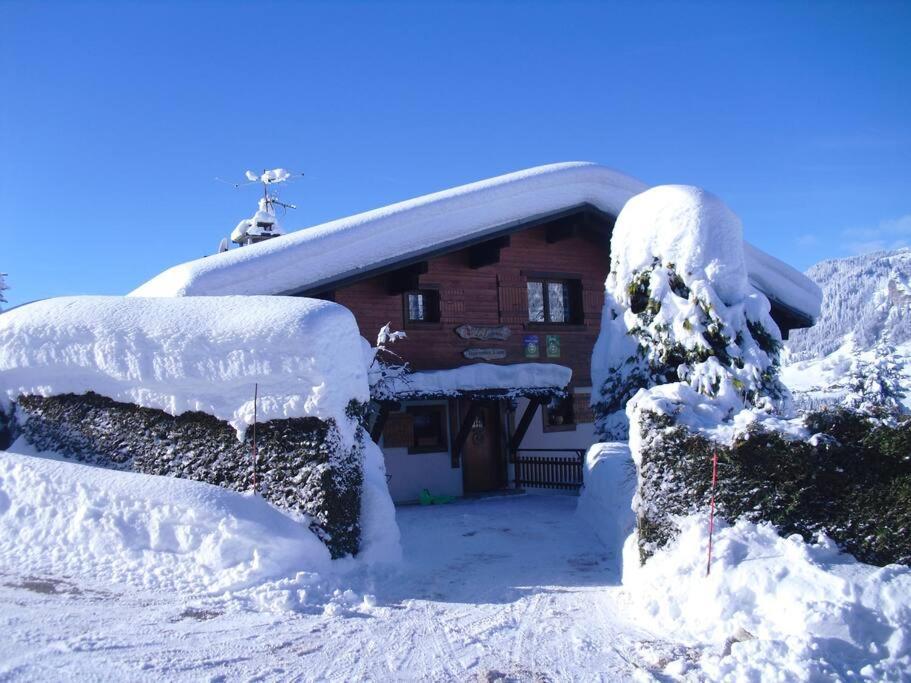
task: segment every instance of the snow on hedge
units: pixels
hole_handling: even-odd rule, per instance
[[[881,568],[863,564],[840,552],[834,543],[823,535],[808,544],[798,535],[783,539],[771,525],[740,521],[729,527],[722,522],[716,526],[711,574],[706,576],[708,529],[706,515],[693,515],[679,520],[680,536],[641,567],[634,536],[624,546],[624,587],[634,615],[640,624],[697,648],[699,658],[683,656],[665,667],[663,672],[677,676],[688,673],[716,680],[906,680],[911,667],[911,568],[899,564]]]
[[[183,479],[121,472],[28,455],[0,451],[0,567],[27,576],[79,577],[154,590],[206,595],[253,590],[248,598],[290,608],[306,602],[306,590],[319,592],[332,567],[328,549],[308,528],[307,519],[293,520],[258,497],[247,496],[214,486]]]
[[[115,400],[159,409],[176,416],[186,411],[202,411],[228,422],[240,432],[253,422],[253,383],[259,383],[258,421],[310,416],[337,421],[344,439],[353,435],[353,422],[345,429],[346,409],[352,399],[363,402],[370,398],[358,327],[352,314],[344,307],[328,302],[299,298],[264,296],[152,299],[133,297],[82,296],[50,299],[19,307],[0,316],[0,388],[11,401],[21,394],[50,395],[91,391]]]

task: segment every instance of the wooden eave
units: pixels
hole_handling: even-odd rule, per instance
[[[582,203],[558,211],[545,213],[499,225],[466,238],[457,238],[428,249],[420,250],[340,274],[299,288],[278,292],[278,295],[293,296],[311,296],[329,290],[341,288],[363,280],[401,270],[413,265],[441,256],[499,239],[497,243],[501,248],[505,243],[501,238],[523,230],[545,224],[577,214],[585,215],[586,232],[591,233],[590,224],[600,224],[605,226],[603,233],[604,244],[609,245],[610,236],[616,218],[588,203]]]

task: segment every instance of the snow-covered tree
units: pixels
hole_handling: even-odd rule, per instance
[[[627,430],[625,406],[640,388],[679,383],[710,399],[728,416],[748,407],[771,412],[789,405],[789,394],[778,378],[778,356],[781,345],[780,332],[769,314],[769,300],[747,282],[740,220],[717,197],[698,188],[685,186],[660,186],[632,198],[618,217],[611,243],[611,270],[607,280],[601,333],[593,355],[592,370],[597,392],[593,398],[598,431],[605,440],[625,438]]]
[[[895,347],[881,341],[874,349],[874,356],[872,360],[859,359],[855,362],[847,382],[847,392],[843,400],[843,406],[868,414],[876,416],[892,415],[907,412],[902,401],[905,397],[905,392],[902,386],[902,366],[895,358]]]

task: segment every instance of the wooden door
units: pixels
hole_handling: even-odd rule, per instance
[[[500,441],[500,419],[499,404],[495,401],[488,401],[480,404],[476,415],[462,450],[463,481],[465,493],[485,492],[499,489],[505,484],[504,465]]]

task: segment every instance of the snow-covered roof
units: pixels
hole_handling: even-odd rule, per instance
[[[279,238],[177,265],[159,274],[133,291],[132,296],[167,296],[248,294],[283,294],[330,289],[335,284],[400,263],[501,232],[506,228],[587,204],[616,217],[629,198],[647,189],[646,183],[611,169],[590,162],[567,162],[536,167],[434,193],[290,233]],[[753,247],[745,255],[751,281],[778,302],[810,317],[818,316],[819,304],[813,298],[819,289],[798,271]]]

